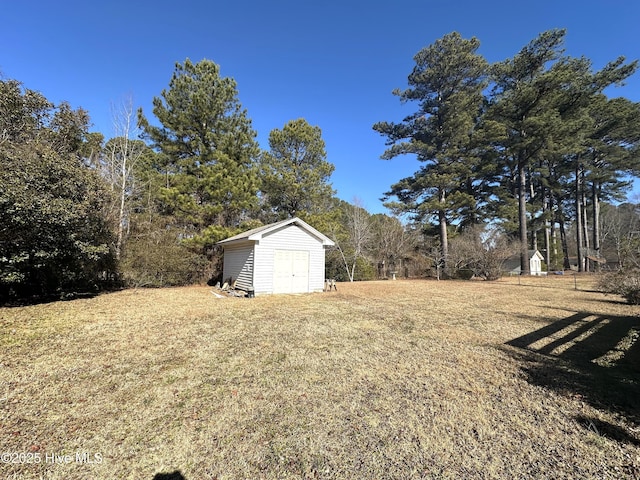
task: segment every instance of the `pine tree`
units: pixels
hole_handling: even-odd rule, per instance
[[[219,66],[210,60],[203,60],[195,64],[188,59],[182,64],[177,64],[168,88],[153,100],[153,112],[162,126],[153,126],[139,109],[138,118],[146,139],[150,140],[153,148],[162,154],[164,159],[165,183],[160,196],[166,208],[166,213],[178,221],[175,227],[180,229],[179,235],[193,247],[205,252],[211,249],[215,242],[232,234],[257,206],[258,183],[255,164],[259,151],[247,112],[243,110],[237,97],[236,83],[233,79],[220,76]]]
[[[330,176],[334,170],[334,166],[326,160],[325,144],[319,127],[311,125],[304,119],[290,121],[281,129],[275,129],[270,132],[269,139],[270,151],[263,154],[260,167],[261,192],[267,212],[263,213],[267,221],[284,219],[292,217],[318,214],[327,210],[334,192],[329,181]]]
[[[446,263],[448,248],[448,225],[463,216],[476,211],[476,199],[473,193],[474,170],[479,161],[477,126],[483,103],[483,90],[486,85],[487,61],[477,53],[479,41],[474,38],[467,40],[455,32],[445,36],[419,52],[414,58],[416,65],[408,78],[410,88],[404,91],[396,90],[392,92],[404,102],[413,101],[418,102],[418,110],[400,123],[378,122],[373,128],[387,137],[387,144],[391,147],[382,154],[382,159],[389,159],[406,154],[415,154],[424,165],[412,176],[404,179],[393,185],[387,195],[397,197],[400,203],[396,205],[399,209],[413,214],[415,220],[421,221],[436,216],[439,228],[442,257]]]
[[[564,230],[564,213],[558,197],[567,199],[567,171],[573,171],[574,186],[573,207],[578,225],[578,256],[582,257],[586,227],[584,211],[584,197],[585,162],[589,133],[593,123],[588,113],[588,109],[595,96],[608,86],[622,81],[636,70],[635,62],[624,64],[624,58],[619,58],[593,74],[590,62],[587,58],[570,58],[563,55],[564,30],[552,30],[541,34],[524,48],[513,58],[492,66],[493,87],[489,116],[504,128],[504,138],[498,148],[504,168],[518,202],[518,220],[522,274],[530,272],[527,251],[529,247],[529,217],[543,224],[550,221],[554,200],[557,207],[561,231]],[[548,222],[545,228],[545,240],[547,251],[549,246]]]
[[[588,165],[587,186],[592,208],[592,249],[598,258],[601,254],[600,202],[605,201],[623,200],[623,194],[629,186],[628,175],[637,175],[640,170],[640,157],[637,146],[640,145],[640,104],[632,102],[624,98],[607,99],[603,94],[595,95],[588,109],[592,122],[592,127],[587,139],[587,150],[585,154],[585,160]]]
[[[556,123],[557,117],[548,100],[549,96],[554,94],[558,85],[553,81],[553,75],[548,70],[548,65],[560,57],[565,30],[553,30],[544,33],[524,47],[514,58],[492,65],[493,89],[493,101],[489,114],[493,119],[502,124],[504,131],[504,139],[499,147],[501,158],[511,184],[511,190],[518,200],[518,219],[520,246],[521,268],[522,274],[529,274],[527,215],[527,177],[529,168],[541,152]]]

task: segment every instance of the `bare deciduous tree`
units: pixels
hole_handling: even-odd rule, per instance
[[[475,227],[463,233],[451,241],[451,246],[449,262],[449,267],[458,270],[468,270],[473,276],[487,280],[495,280],[500,278],[505,261],[518,252],[518,246],[509,241],[507,237],[494,230],[487,231],[480,227]]]
[[[114,137],[106,143],[102,165],[102,172],[114,194],[113,216],[116,227],[116,239],[115,252],[116,258],[120,258],[124,237],[129,224],[129,201],[136,188],[136,181],[134,170],[144,153],[146,146],[142,141],[138,139],[139,131],[136,124],[132,98],[128,97],[118,105],[113,105],[112,110]]]
[[[354,281],[356,266],[359,259],[365,258],[372,238],[372,224],[370,215],[362,205],[362,203],[359,199],[355,198],[353,204],[342,202],[343,216],[343,223],[340,230],[335,229],[331,232],[331,236],[342,259],[347,274],[350,281]]]
[[[396,270],[402,260],[408,257],[415,248],[418,242],[415,230],[407,229],[398,218],[382,214],[372,216],[372,253],[379,266],[382,270],[381,274],[387,276],[387,271],[391,272]]]
[[[605,204],[602,205],[600,218],[602,244],[610,252],[614,251],[618,261],[618,268],[633,267],[640,268],[640,213],[637,204],[626,203],[616,206]]]

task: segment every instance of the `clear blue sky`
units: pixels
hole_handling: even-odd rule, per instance
[[[418,165],[414,159],[380,160],[385,140],[370,128],[376,121],[399,121],[415,107],[401,104],[391,91],[405,86],[416,52],[449,32],[457,31],[467,38],[474,36],[482,42],[480,52],[492,63],[512,56],[539,33],[552,28],[567,28],[566,53],[590,58],[597,69],[622,54],[631,60],[640,58],[639,24],[640,4],[637,0],[545,0],[534,2],[503,1],[351,0],[193,1],[36,1],[4,2],[0,11],[0,70],[5,78],[16,79],[55,102],[65,101],[89,111],[94,130],[113,137],[111,105],[131,96],[151,120],[151,100],[167,87],[177,61],[211,59],[221,66],[222,75],[237,80],[240,101],[252,120],[262,148],[267,148],[268,133],[292,119],[303,118],[322,129],[329,160],[336,168],[331,180],[340,198],[351,202],[357,196],[371,213],[386,211],[378,199],[394,182],[415,172]],[[640,101],[640,73],[609,94]]]

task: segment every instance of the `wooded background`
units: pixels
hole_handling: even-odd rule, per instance
[[[564,29],[541,33],[512,58],[491,65],[478,53],[479,41],[451,32],[416,54],[407,89],[394,91],[401,101],[415,106],[415,111],[400,121],[380,121],[372,127],[388,140],[382,159],[416,156],[422,166],[411,176],[391,185],[385,195],[390,214],[369,214],[356,198],[349,202],[337,198],[330,181],[334,167],[326,153],[321,128],[299,117],[272,129],[266,151],[258,145],[248,112],[239,104],[236,81],[220,76],[220,67],[211,60],[177,63],[167,88],[154,98],[152,116],[126,101],[113,112],[117,135],[107,139],[101,132],[89,132],[90,113],[64,103],[56,105],[15,79],[0,79],[0,299],[57,297],[116,286],[166,286],[211,281],[221,273],[221,252],[215,242],[260,225],[298,215],[337,243],[327,256],[327,277],[346,280],[417,276],[498,278],[505,259],[519,254],[523,274],[529,273],[527,251],[540,249],[548,271],[635,268],[640,267],[640,216],[636,199],[626,199],[633,179],[639,175],[640,105],[625,98],[609,98],[606,89],[635,74],[638,62],[617,58],[596,72],[587,58],[568,57],[563,53]]]

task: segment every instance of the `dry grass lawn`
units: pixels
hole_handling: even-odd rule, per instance
[[[147,479],[159,478],[212,479],[276,479],[299,478],[346,479],[640,478],[640,308],[623,304],[618,298],[594,292],[591,278],[579,276],[577,292],[571,277],[474,282],[398,281],[339,284],[337,293],[250,298],[216,298],[207,287],[125,291],[74,301],[0,309],[0,454],[0,479]]]

